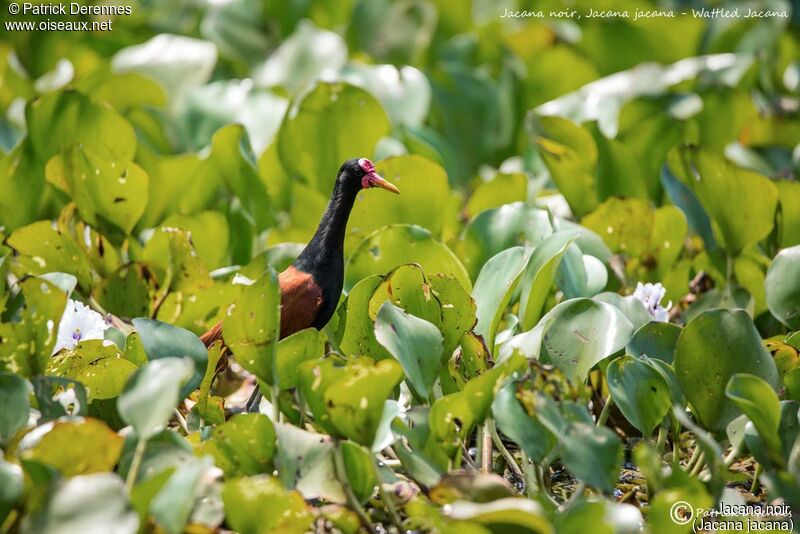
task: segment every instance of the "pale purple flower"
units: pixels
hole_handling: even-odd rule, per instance
[[[69,299],[67,305],[59,323],[56,343],[51,354],[55,354],[62,349],[72,349],[81,341],[95,339],[104,339],[104,332],[108,326],[102,315],[101,315],[79,301]]]
[[[643,284],[639,282],[632,296],[641,302],[647,311],[654,320],[660,322],[668,322],[669,318],[669,310],[672,306],[671,300],[666,307],[661,306],[661,301],[664,297],[666,293],[666,289],[659,282],[654,284],[650,283]]]

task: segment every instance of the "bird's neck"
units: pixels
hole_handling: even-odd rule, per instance
[[[346,188],[338,179],[331,197],[317,229],[313,237],[299,257],[296,263],[310,267],[314,263],[324,262],[328,260],[343,258],[343,246],[346,233],[346,226],[359,189]]]

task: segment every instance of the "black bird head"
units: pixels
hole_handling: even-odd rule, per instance
[[[399,189],[376,173],[374,164],[369,159],[363,158],[355,158],[347,161],[340,168],[337,179],[340,183],[348,189],[358,190],[368,188],[379,187],[387,190],[391,192],[399,194]]]

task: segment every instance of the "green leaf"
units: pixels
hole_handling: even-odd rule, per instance
[[[365,503],[373,494],[377,486],[380,482],[376,474],[375,461],[369,449],[355,443],[348,441],[344,441],[339,444],[344,462],[345,472],[352,489],[356,497],[361,503]]]
[[[20,501],[23,495],[24,483],[24,476],[22,468],[18,465],[0,459],[0,518],[5,519],[7,512]]]
[[[535,500],[513,498],[509,497],[486,503],[475,503],[464,500],[457,501],[448,507],[448,516],[467,525],[478,524],[486,527],[488,532],[500,532],[507,531],[522,534],[551,534],[553,530],[541,506]],[[458,525],[459,529],[464,528]]]
[[[468,223],[455,249],[463,260],[471,278],[476,279],[481,269],[490,258],[515,245],[526,244],[536,245],[553,232],[548,213],[544,210],[534,208],[522,202],[516,202],[495,208],[483,211]]]
[[[192,366],[191,360],[187,358],[180,359],[172,357],[165,357],[148,362],[132,375],[118,399],[117,408],[122,419],[133,427],[140,440],[148,439],[165,428],[181,398],[179,395],[181,387],[191,374]]]
[[[362,239],[381,227],[398,224],[414,224],[428,229],[435,238],[441,238],[444,220],[440,209],[448,202],[450,194],[447,175],[441,166],[425,158],[415,155],[404,155],[386,159],[375,164],[379,174],[399,188],[401,192],[399,196],[380,190],[364,191],[360,193],[349,219],[345,244],[345,253],[352,252]]]
[[[633,357],[625,355],[612,361],[606,371],[608,386],[612,398],[623,414],[646,437],[651,436],[653,431],[668,413],[671,406],[670,392],[667,384],[658,371],[643,361]]]
[[[762,378],[774,389],[778,384],[778,373],[773,359],[763,346],[751,317],[743,310],[714,309],[706,311],[689,321],[678,339],[674,360],[675,371],[681,387],[699,420],[708,430],[721,430],[740,413],[738,409],[725,398],[724,391],[730,377],[738,373],[748,373]]]
[[[229,310],[223,326],[223,338],[241,366],[261,380],[270,384],[274,384],[275,361],[280,329],[280,290],[275,272],[270,268],[251,285],[245,287],[240,297]]]
[[[403,378],[402,368],[392,360],[383,360],[373,364],[362,361],[350,363],[345,369],[346,378],[342,378],[331,384],[324,392],[324,399],[331,425],[341,437],[345,437],[367,447],[373,444],[382,413],[384,402]]]
[[[430,401],[432,397],[432,389],[442,364],[442,334],[433,324],[408,313],[387,301],[381,307],[375,323],[375,336],[378,342],[385,347],[400,364],[408,380],[409,385],[416,396],[425,401]]]
[[[435,239],[429,231],[421,227],[412,225],[392,225],[377,230],[363,239],[355,249],[347,262],[345,274],[345,288],[352,288],[359,281],[373,274],[385,274],[399,265],[410,263],[418,263],[429,276],[440,273],[455,277],[465,289],[471,289],[471,283],[466,270],[454,253],[445,245]]]
[[[725,394],[752,422],[767,448],[768,452],[781,463],[781,442],[778,432],[781,421],[781,409],[778,397],[773,388],[761,378],[749,374],[739,373],[731,376],[725,389]]]
[[[352,288],[343,302],[337,310],[338,325],[335,337],[342,352],[347,355],[366,355],[376,359],[388,356],[374,337],[374,318],[370,316],[368,306],[375,290],[383,280],[383,276],[371,275],[361,280]]]
[[[122,390],[128,378],[137,368],[135,364],[125,359],[116,345],[105,345],[104,340],[88,340],[80,342],[74,349],[62,350],[48,362],[47,373],[75,380],[82,384],[85,388],[89,401],[116,398]]]
[[[568,247],[578,236],[578,231],[568,230],[555,233],[545,239],[535,247],[526,267],[525,272],[521,280],[521,292],[519,313],[521,330],[527,330],[532,329],[541,317],[545,301],[554,283],[558,267],[562,258]]]
[[[344,493],[336,475],[333,458],[334,446],[330,436],[307,431],[288,424],[276,424],[275,429],[278,442],[274,461],[281,481],[284,487],[296,489],[307,499],[322,498],[332,502],[341,503],[347,502]]]
[[[38,375],[32,379],[38,408],[42,415],[40,422],[56,419],[68,415],[86,416],[88,407],[87,393],[83,385],[75,380],[56,376],[48,376]]]
[[[90,224],[101,227],[107,221],[122,230],[125,234],[129,234],[143,213],[146,205],[149,180],[147,173],[135,163],[121,163],[100,157],[77,145],[72,145],[49,160],[45,170],[47,181],[54,185],[69,195],[77,205],[83,220]]]
[[[28,421],[30,408],[29,397],[31,386],[23,377],[7,373],[0,373],[0,442],[6,443],[18,430],[26,425]]]
[[[187,330],[163,322],[145,318],[136,318],[133,322],[145,351],[150,361],[166,358],[177,358],[190,357],[195,366],[191,377],[182,390],[182,396],[186,396],[190,392],[198,387],[205,373],[208,360],[208,353],[205,346],[196,335]]]
[[[233,479],[226,482],[222,491],[222,496],[226,514],[226,519],[231,528],[242,534],[259,534],[270,531],[300,532],[310,528],[313,517],[302,497],[296,492],[286,490],[278,479],[267,475],[258,475]]]
[[[552,178],[559,190],[566,198],[574,214],[580,217],[594,210],[598,203],[598,195],[595,180],[595,167],[597,163],[598,153],[596,144],[590,133],[585,129],[566,119],[555,117],[534,117],[535,139],[541,155],[550,172]]]
[[[54,228],[50,221],[39,221],[18,229],[7,238],[7,244],[25,258],[16,258],[16,262],[25,259],[25,269],[27,273],[36,274],[42,274],[50,272],[62,272],[72,274],[77,277],[79,286],[83,289],[91,288],[93,277],[89,263],[85,255],[74,241],[60,230]]]
[[[24,306],[18,311],[19,322],[0,322],[0,370],[7,371],[27,377],[43,373],[49,361],[57,336],[57,326],[67,304],[67,294],[55,285],[43,279],[31,277],[20,282],[21,292],[25,300]]]
[[[770,312],[779,320],[790,328],[795,329],[800,329],[800,244],[780,251],[775,257],[767,272],[766,279],[766,292],[767,302]]]
[[[624,448],[618,436],[610,429],[583,422],[572,422],[566,428],[564,433],[560,438],[560,442],[563,449],[562,459],[567,468],[578,478],[593,486],[605,491],[611,491],[617,481],[624,454]]]
[[[35,460],[53,467],[66,477],[109,471],[118,463],[124,440],[102,422],[92,418],[77,418],[50,422],[38,427],[35,434],[28,434],[28,438],[21,443],[17,453],[23,460]]]
[[[196,492],[202,477],[212,465],[210,458],[193,459],[180,465],[150,502],[149,511],[156,522],[170,534],[181,534],[186,526],[197,500]]]
[[[314,328],[308,328],[297,332],[279,341],[276,356],[276,366],[275,379],[282,391],[295,388],[298,382],[297,369],[304,361],[318,358],[325,353],[325,345],[322,333]]]
[[[211,439],[215,441],[220,451],[226,456],[227,463],[233,467],[226,471],[226,475],[250,475],[269,472],[275,450],[275,430],[269,418],[261,414],[237,414],[222,424],[214,428]]]
[[[135,132],[129,123],[109,106],[95,103],[92,99],[75,91],[71,90],[47,94],[32,102],[26,109],[26,120],[33,149],[38,158],[43,163],[70,143],[80,145],[88,151],[106,160],[115,162],[119,165],[125,165],[131,161],[136,151],[137,143]]]
[[[499,323],[504,314],[528,261],[529,253],[522,247],[514,247],[503,251],[491,258],[482,268],[472,292],[477,308],[477,323],[474,329],[476,333],[483,336],[488,347],[492,350],[494,345],[494,340]]]
[[[55,534],[61,532],[105,532],[112,531],[122,534],[135,534],[139,527],[139,518],[130,505],[124,483],[117,475],[110,473],[98,473],[62,479],[58,481],[41,508],[24,519],[22,531],[46,534]]]
[[[715,235],[720,238],[720,244],[732,255],[737,255],[746,248],[757,243],[772,231],[778,196],[777,187],[767,178],[754,172],[743,169],[714,154],[701,150],[684,149],[671,152],[669,156],[669,166],[694,193],[713,220]]]
[[[648,249],[654,226],[654,211],[647,200],[635,198],[623,198],[611,197],[598,206],[595,210],[581,220],[581,224],[600,235],[614,253],[623,253],[632,257],[637,257],[641,255]]]
[[[680,326],[671,323],[651,321],[638,328],[633,335],[625,350],[633,356],[646,356],[660,360],[670,364],[673,362],[676,344],[682,330]]]
[[[120,317],[130,318],[149,315],[156,290],[156,281],[153,273],[144,263],[134,262],[120,266],[114,273],[93,288],[92,295],[105,310]]]
[[[517,202],[524,202],[527,198],[528,183],[526,175],[522,173],[516,172],[514,173],[498,173],[489,181],[480,183],[473,191],[463,209],[464,215],[471,218],[486,210]]]
[[[557,437],[550,432],[534,417],[527,413],[517,397],[517,384],[513,381],[509,381],[496,393],[492,406],[492,414],[500,430],[523,449],[522,450],[535,462],[541,462],[557,443]]]
[[[361,89],[342,83],[319,83],[313,90],[302,98],[287,114],[277,136],[278,148],[281,162],[288,172],[303,179],[307,183],[325,194],[330,191],[341,163],[352,157],[372,157],[374,147],[380,138],[389,134],[389,123],[386,114],[378,102],[368,93]],[[338,135],[344,128],[349,132],[346,136]],[[316,146],[326,146],[324,151],[317,150]],[[309,138],[310,131],[315,136],[313,140]]]
[[[504,359],[506,354],[518,351],[529,358],[537,358],[551,362],[573,382],[584,382],[590,371],[597,363],[623,349],[629,341],[633,331],[631,323],[616,307],[606,303],[590,299],[581,298],[564,301],[555,307],[542,318],[534,329],[516,336],[504,345],[500,360]]]

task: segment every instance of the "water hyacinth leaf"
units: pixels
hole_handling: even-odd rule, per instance
[[[795,329],[800,329],[800,244],[780,251],[775,257],[767,272],[766,279],[766,292],[767,302],[770,312],[779,320],[790,328]]]
[[[684,214],[690,228],[703,239],[707,250],[713,250],[717,247],[709,216],[692,190],[686,185],[671,171],[669,166],[665,163],[661,168],[660,179],[665,191],[671,200]]]
[[[715,234],[720,240],[720,244],[732,255],[737,255],[746,248],[756,243],[769,234],[773,227],[778,195],[777,187],[766,177],[751,171],[743,169],[718,156],[704,150],[676,149],[671,152],[668,159],[671,170],[676,173],[683,183],[691,189],[714,222],[713,226]]]
[[[446,205],[450,194],[447,176],[444,169],[436,163],[417,155],[404,155],[386,159],[376,163],[376,169],[379,174],[401,190],[399,197],[380,190],[364,191],[360,193],[352,210],[348,225],[345,246],[345,254],[352,252],[362,239],[381,227],[397,224],[414,224],[427,228],[436,239],[441,237],[444,219],[441,215],[442,206]]]
[[[593,211],[581,219],[581,224],[600,235],[613,253],[622,253],[634,257],[638,257],[646,251],[650,244],[650,239],[654,225],[654,210],[650,205],[649,201],[639,198],[625,198],[611,197],[603,202]]]
[[[67,295],[51,282],[31,277],[19,283],[25,302],[23,307],[18,312],[20,322],[10,322],[0,321],[0,337],[3,341],[0,345],[0,370],[13,372],[24,377],[28,377],[43,373],[49,362],[50,355],[57,340],[57,329],[68,300]]]
[[[335,503],[345,503],[345,495],[335,471],[333,456],[334,452],[332,439],[327,435],[310,432],[288,424],[275,424],[275,430],[278,443],[274,460],[283,487],[295,489],[306,499],[322,498]]]
[[[488,347],[492,348],[498,325],[523,273],[530,254],[522,247],[514,247],[505,250],[491,258],[482,268],[472,292],[477,308],[477,323],[474,330],[477,334],[483,336]]]
[[[50,272],[62,272],[72,274],[78,279],[78,285],[82,290],[91,287],[92,276],[89,262],[77,243],[61,230],[54,228],[50,221],[39,221],[17,229],[7,238],[6,243],[23,257],[15,258],[15,264],[24,260],[26,271],[33,274],[42,274]]]
[[[223,331],[224,340],[236,357],[238,362],[247,370],[263,381],[272,384],[274,380],[275,355],[279,338],[280,322],[280,290],[275,272],[270,268],[254,283],[244,288],[238,301],[232,305],[224,322]]]
[[[598,195],[595,178],[595,168],[597,163],[598,151],[594,140],[587,130],[564,118],[537,116],[531,115],[530,118],[535,134],[534,140],[538,146],[541,155],[550,172],[552,178],[559,190],[566,198],[574,214],[580,217],[594,210],[598,203]]]
[[[363,239],[353,252],[346,265],[345,278],[345,288],[349,289],[362,279],[374,274],[383,275],[400,265],[412,262],[419,264],[428,276],[440,273],[455,277],[465,289],[471,289],[472,285],[466,270],[454,253],[445,245],[435,239],[428,229],[413,225],[392,225],[377,230]]]
[[[313,328],[307,328],[291,335],[279,341],[276,354],[276,366],[275,379],[281,390],[292,389],[298,385],[297,367],[303,362],[320,357],[325,351],[324,339],[320,332]]]
[[[299,493],[286,490],[278,479],[267,475],[254,476],[237,478],[226,481],[222,491],[222,496],[225,508],[227,521],[233,529],[242,534],[259,534],[266,531],[283,530],[287,532],[298,532],[307,530],[313,520],[313,516]]]
[[[384,348],[374,338],[374,320],[368,312],[368,305],[375,289],[382,282],[383,277],[379,275],[371,275],[358,282],[350,291],[336,312],[338,325],[335,335],[340,350],[347,355],[366,355],[376,359],[388,357]]]
[[[591,297],[602,291],[606,286],[608,279],[608,275],[605,265],[597,258],[591,255],[582,253],[577,242],[568,246],[558,267],[556,281],[557,285],[568,298]]]
[[[43,163],[64,147],[71,144],[81,145],[87,150],[99,157],[122,164],[126,164],[131,161],[136,151],[137,143],[134,129],[126,120],[109,106],[96,103],[93,99],[74,90],[46,94],[26,108],[26,121],[32,146],[36,155]]]
[[[721,430],[741,412],[725,396],[725,386],[732,375],[739,373],[748,373],[764,379],[773,389],[778,386],[778,373],[773,359],[763,346],[759,335],[749,315],[742,310],[713,309],[702,313],[690,320],[679,336],[674,358],[674,368],[681,387],[699,419],[705,427],[711,430]]]
[[[97,473],[62,479],[58,481],[41,509],[25,518],[22,527],[22,532],[34,532],[46,534],[54,534],[62,532],[113,532],[117,534],[135,534],[139,527],[139,517],[131,506],[123,481],[117,475],[110,473]]]
[[[277,136],[278,149],[281,162],[291,174],[302,177],[304,181],[327,195],[331,188],[332,176],[344,161],[356,154],[370,158],[379,139],[389,134],[389,122],[385,112],[377,100],[364,90],[342,83],[320,83],[293,106],[287,114]],[[322,154],[308,142],[308,131],[316,132],[320,139],[328,139],[328,149]],[[349,128],[351,135],[345,136],[337,135],[337,130],[358,124],[359,128]]]
[[[118,399],[117,408],[122,419],[133,427],[139,439],[145,440],[164,429],[180,399],[180,390],[192,372],[192,360],[185,358],[165,357],[148,362],[132,375]]]
[[[88,408],[87,394],[83,384],[73,379],[54,376],[46,376],[38,375],[32,381],[38,406],[44,421],[55,419],[67,415],[85,416]]]
[[[275,430],[269,418],[264,415],[255,413],[238,414],[213,429],[211,439],[216,442],[220,451],[226,456],[229,463],[233,468],[229,474],[250,475],[268,472],[275,452]]]
[[[373,457],[369,449],[355,443],[348,441],[344,441],[339,444],[347,478],[356,497],[363,504],[372,496],[379,481],[376,474],[375,466]]]
[[[606,371],[607,382],[612,398],[623,414],[645,437],[650,436],[654,430],[668,413],[671,406],[670,389],[657,370],[646,363],[631,356],[626,355],[612,361]]]
[[[537,502],[527,499],[506,498],[484,503],[475,503],[464,500],[457,501],[448,507],[448,516],[456,521],[475,523],[485,527],[488,532],[512,531],[522,534],[552,534],[553,530],[546,517],[544,510]]]
[[[533,328],[540,318],[544,304],[554,282],[561,259],[567,248],[578,236],[578,231],[568,230],[554,233],[536,246],[531,256],[521,281],[520,315],[520,328],[524,331]]]
[[[749,374],[739,373],[730,377],[725,390],[725,395],[751,420],[767,449],[768,453],[777,459],[781,459],[781,442],[778,432],[781,421],[781,408],[778,397],[773,388],[761,378]]]
[[[47,180],[70,196],[76,203],[83,220],[92,225],[101,227],[107,220],[128,235],[142,215],[146,206],[149,177],[143,169],[132,162],[120,165],[114,160],[104,159],[76,145],[72,145],[48,161],[45,172]]]
[[[633,356],[646,356],[657,359],[672,364],[676,345],[682,329],[680,326],[669,323],[652,321],[645,324],[636,330],[626,348],[626,351]]]
[[[466,290],[455,277],[441,274],[436,274],[428,278],[433,296],[440,303],[442,324],[441,329],[444,340],[444,348],[441,358],[446,359],[450,357],[464,335],[472,329],[476,322],[476,306],[475,302]]]
[[[137,368],[135,364],[124,358],[120,350],[113,344],[108,344],[104,341],[98,340],[81,341],[74,349],[63,350],[53,357],[48,364],[47,372],[54,375],[75,380],[84,386],[89,401],[115,398],[120,394],[128,378]]]
[[[560,438],[560,443],[563,447],[562,460],[569,470],[577,477],[590,485],[605,491],[611,491],[618,478],[618,473],[622,463],[624,452],[623,446],[617,435],[610,429],[583,422],[572,422],[566,428],[564,433]]]
[[[331,425],[341,437],[345,437],[367,447],[372,446],[381,418],[384,402],[403,378],[403,371],[399,364],[391,360],[383,360],[373,364],[363,361],[350,364],[346,368],[346,377],[331,384],[324,392],[324,399]]]
[[[94,287],[92,295],[105,310],[118,316],[128,318],[144,316],[149,316],[151,309],[151,303],[156,290],[156,281],[152,272],[144,263],[134,262],[121,266],[107,278]]]
[[[118,463],[124,440],[114,432],[100,420],[91,418],[79,418],[51,422],[38,429],[36,433],[30,433],[21,440],[18,451],[20,458],[28,460],[35,460],[53,467],[66,477],[109,471]]]
[[[481,269],[490,258],[508,248],[522,244],[535,245],[554,232],[548,214],[545,210],[532,207],[523,202],[515,202],[481,212],[468,223],[457,243],[459,256],[463,260],[472,280],[476,279]]]
[[[535,462],[541,462],[557,443],[557,438],[551,433],[534,417],[527,413],[517,398],[517,387],[513,381],[508,381],[496,394],[492,406],[492,414],[499,429],[513,441],[521,447],[524,452]]]
[[[642,302],[633,295],[623,297],[617,293],[611,292],[604,292],[594,296],[595,300],[608,303],[619,309],[632,324],[635,332],[645,325],[652,321],[653,317],[649,314]]]
[[[438,328],[442,323],[442,311],[440,302],[433,297],[430,284],[423,270],[417,264],[407,264],[400,266],[388,273],[374,291],[368,306],[369,315],[373,320],[377,318],[381,306],[388,301],[408,313],[433,324]]]
[[[29,416],[30,406],[29,397],[31,386],[23,377],[8,373],[0,373],[0,442],[6,442],[21,428],[26,425]]]
[[[149,360],[152,361],[163,358],[177,358],[190,357],[194,364],[194,370],[190,379],[181,391],[184,396],[198,387],[205,373],[208,360],[208,353],[206,348],[196,335],[185,329],[159,321],[145,318],[135,318],[133,323]]]
[[[543,331],[539,356],[542,360],[551,362],[573,382],[583,382],[592,368],[599,362],[624,348],[629,341],[633,332],[633,327],[629,320],[615,307],[603,302],[583,298],[565,301],[555,307],[543,317],[536,328]]]
[[[788,180],[775,180],[775,184],[779,190],[780,216],[778,220],[778,230],[779,242],[781,247],[790,247],[796,245],[800,245],[800,183]]]
[[[196,501],[196,490],[202,476],[212,465],[210,458],[206,457],[202,459],[193,459],[178,466],[161,489],[154,497],[150,503],[149,510],[156,522],[169,534],[179,534],[183,532]]]
[[[432,389],[442,364],[443,337],[439,330],[429,322],[407,313],[387,301],[381,307],[375,323],[375,338],[387,349],[403,368],[409,385],[416,396],[425,401],[429,401],[432,396]]]
[[[514,173],[497,173],[490,181],[484,182],[477,186],[470,196],[463,210],[466,216],[473,217],[486,210],[517,202],[526,201],[528,185],[527,178],[523,173],[516,172]]]
[[[0,459],[0,518],[5,519],[11,508],[17,504],[23,496],[24,482],[24,476],[22,468],[18,465]]]

